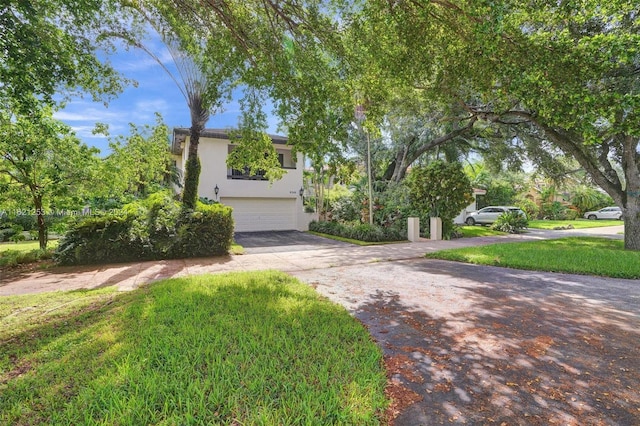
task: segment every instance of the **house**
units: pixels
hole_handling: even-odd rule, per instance
[[[201,171],[198,191],[199,196],[215,200],[232,207],[236,232],[286,230],[308,230],[308,224],[314,218],[314,214],[304,213],[303,202],[303,171],[304,161],[301,153],[292,154],[291,146],[287,145],[287,137],[270,135],[279,157],[281,165],[286,171],[282,179],[271,183],[260,173],[250,176],[246,171],[228,168],[226,162],[228,155],[234,148],[226,129],[205,129],[201,134],[198,150],[201,166]],[[171,149],[177,168],[184,174],[188,154],[190,129],[184,128],[174,128]]]

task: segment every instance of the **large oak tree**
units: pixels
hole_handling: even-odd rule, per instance
[[[536,133],[540,141],[556,147],[577,160],[594,182],[607,192],[622,209],[625,222],[625,245],[627,249],[640,250],[640,51],[640,25],[636,1],[614,0],[604,3],[594,0],[553,2],[504,0],[495,2],[435,1],[395,2],[372,0],[365,3],[353,18],[357,23],[358,36],[371,53],[367,59],[381,80],[392,81],[397,86],[421,91],[427,97],[447,103],[456,102],[466,109],[468,116],[495,123],[526,128],[529,135]]]

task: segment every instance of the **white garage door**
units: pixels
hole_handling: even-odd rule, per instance
[[[274,198],[244,198],[222,197],[220,202],[233,208],[233,215],[236,232],[262,231],[281,230],[296,230],[296,199]]]

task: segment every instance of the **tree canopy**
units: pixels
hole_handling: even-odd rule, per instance
[[[103,99],[105,95],[113,95],[121,91],[124,80],[108,63],[100,60],[96,53],[101,49],[109,49],[108,41],[100,37],[103,27],[110,25],[120,25],[117,2],[109,0],[89,0],[80,2],[73,0],[32,0],[7,2],[0,8],[0,103],[5,107],[8,100],[12,100],[12,107],[27,110],[37,107],[37,102],[54,103],[54,96],[77,89],[90,93],[96,99]]]
[[[640,50],[640,28],[636,1],[614,0],[605,4],[595,0],[552,2],[534,1],[464,2],[455,0],[448,2],[403,2],[367,1],[356,16],[358,35],[369,48],[368,61],[382,79],[409,90],[419,91],[427,98],[462,106],[470,117],[500,125],[519,126],[537,136],[540,143],[548,143],[577,160],[594,182],[606,191],[623,210],[625,221],[625,247],[640,250],[640,181],[638,145],[640,141]],[[371,89],[376,97],[383,85],[376,84]]]

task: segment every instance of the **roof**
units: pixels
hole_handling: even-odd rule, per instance
[[[184,145],[182,145],[190,134],[190,128],[173,128],[173,138],[171,146],[171,151],[173,154],[180,155]],[[229,140],[229,131],[235,129],[204,129],[201,133],[200,137],[207,138]],[[284,136],[268,134],[274,144],[286,145],[288,142],[288,138]]]

